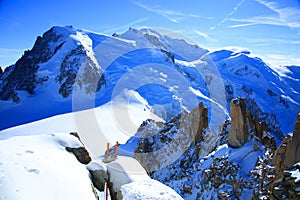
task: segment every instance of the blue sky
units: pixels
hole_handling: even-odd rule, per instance
[[[112,1],[96,0],[79,0],[75,1],[65,0],[38,1],[34,0],[0,0],[0,66],[4,67],[14,63],[22,54],[24,50],[31,49],[37,36],[41,35],[53,25],[72,25],[77,28],[82,28],[101,33],[109,34],[126,31],[130,27],[157,27],[175,30],[190,38],[200,46],[210,50],[230,46],[238,46],[246,48],[266,61],[276,65],[286,65],[295,64],[300,65],[300,0],[211,0],[207,1],[199,0],[179,0],[165,1],[127,0]]]

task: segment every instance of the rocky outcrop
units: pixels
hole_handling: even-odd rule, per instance
[[[276,175],[268,186],[267,189],[268,189],[269,197],[271,200],[284,199],[291,200],[300,199],[300,193],[299,189],[300,185],[300,179],[294,176],[296,175],[300,178],[300,163],[299,165],[295,165],[295,167],[292,167],[290,170],[281,172]]]
[[[299,112],[296,121],[294,129],[293,135],[287,135],[283,140],[281,144],[277,150],[276,151],[273,159],[273,163],[276,167],[277,171],[280,171],[288,169],[298,162],[300,162],[300,110]]]
[[[191,132],[193,133],[194,137],[194,145],[195,145],[204,138],[201,137],[203,136],[202,131],[203,133],[203,129],[208,127],[208,109],[204,107],[204,106],[202,102],[200,102],[197,107],[190,112],[191,122]]]
[[[109,178],[107,172],[107,168],[106,170],[105,164],[100,161],[97,161],[93,160],[87,165],[87,169],[89,170],[92,182],[94,186],[95,187],[100,191],[104,191],[105,189],[105,184],[108,182]]]
[[[100,90],[101,85],[105,84],[105,81],[98,67],[87,54],[86,49],[80,44],[77,48],[73,49],[70,53],[66,55],[60,67],[60,74],[56,77],[56,81],[60,83],[61,85],[58,92],[64,98],[68,97],[72,93],[74,86],[78,88],[75,89],[82,89],[88,94],[94,93]],[[77,86],[73,85],[76,83]]]
[[[258,117],[257,115],[253,116],[250,111],[246,107],[245,100],[242,98],[238,98],[233,100],[230,104],[231,126],[228,136],[228,141],[229,145],[236,148],[240,147],[244,144],[249,141],[250,138],[257,136],[260,142],[267,147],[272,149],[274,152],[276,148],[276,143],[274,137],[269,133],[269,129],[265,121],[259,121]]]
[[[300,181],[295,177],[295,174],[299,174],[296,176],[300,177],[300,134],[300,110],[299,112],[296,121],[294,129],[293,135],[288,135],[283,139],[281,144],[275,152],[274,156],[272,161],[275,166],[275,175],[270,183],[267,188],[271,199],[283,199],[281,198],[290,199],[300,199],[300,193],[299,189],[300,185]]]
[[[286,151],[286,157],[284,163],[284,167],[291,167],[296,163],[300,162],[300,112],[299,110],[295,125],[293,134],[292,139],[290,143],[288,143]]]
[[[88,152],[85,147],[80,147],[76,148],[66,147],[66,149],[68,152],[72,152],[76,157],[79,162],[83,164],[87,164],[91,161],[91,157],[90,157]]]
[[[169,157],[176,158],[184,152],[191,146],[197,146],[197,143],[204,141],[204,135],[205,130],[208,126],[208,110],[204,107],[203,103],[200,102],[198,106],[189,113],[188,112],[184,112],[176,116],[169,121],[163,124],[161,122],[157,122],[149,120],[142,124],[139,130],[139,138],[136,150],[134,156],[143,166],[148,172],[152,172],[159,169],[165,165],[170,164],[174,161],[170,160]],[[200,153],[206,150],[198,148],[199,149],[195,152],[197,157],[198,157]],[[208,145],[208,148],[213,148],[213,146]]]
[[[83,164],[87,164],[92,160],[90,156],[88,151],[87,150],[84,146],[76,148],[65,146],[67,147],[65,147],[67,151],[73,153],[79,162]],[[74,132],[71,132],[70,135],[74,135],[73,136],[78,138],[81,143],[82,143],[79,137],[78,133]]]
[[[248,132],[246,122],[246,108],[245,104],[244,99],[234,99],[230,104],[230,105],[231,127],[228,136],[228,143],[233,147],[240,147],[248,141]]]

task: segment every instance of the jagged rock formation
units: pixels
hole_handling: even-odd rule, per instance
[[[299,149],[300,143],[300,110],[295,124],[293,135],[288,135],[284,138],[282,142],[276,151],[273,158],[272,163],[275,167],[274,173],[273,174],[273,178],[267,188],[270,199],[300,199],[300,190],[299,192],[300,182],[299,178],[300,176],[300,147]]]
[[[204,136],[203,132],[208,126],[208,115],[207,108],[203,107],[203,103],[199,103],[199,105],[189,113],[185,112],[175,117],[171,120],[165,124],[157,123],[152,120],[147,121],[138,129],[142,134],[139,138],[138,144],[135,152],[134,156],[143,166],[148,172],[152,172],[164,165],[169,163],[168,157],[171,156],[181,155],[181,153],[186,151],[191,145],[197,146],[197,142],[198,143],[204,140]],[[199,156],[201,149],[198,148],[195,156]]]
[[[292,185],[294,179],[287,173],[283,174],[280,179],[276,178],[276,168],[272,166],[272,158],[276,149],[276,144],[275,140],[264,121],[260,122],[257,116],[253,116],[247,108],[242,98],[233,102],[232,121],[226,121],[219,134],[216,134],[216,139],[214,145],[207,148],[207,143],[205,139],[212,135],[201,125],[206,123],[206,118],[198,114],[203,112],[203,105],[201,104],[189,113],[183,113],[167,123],[163,124],[149,120],[143,124],[139,129],[139,139],[137,148],[134,155],[150,173],[152,178],[156,179],[168,185],[185,198],[190,199],[203,199],[208,198],[233,199],[248,198],[250,193],[254,199],[262,198],[262,196],[272,197],[269,186],[273,184],[273,189],[278,187],[279,182],[274,180],[284,180],[285,184],[284,188],[296,195],[295,188],[296,184]],[[167,151],[158,151],[164,147],[163,143],[172,143],[175,134],[179,133],[183,134],[182,130],[191,130],[184,133],[198,137],[196,144],[193,141],[190,146],[175,160],[170,162],[166,159],[172,157],[171,150]],[[234,131],[244,137],[231,136],[238,140],[238,147],[229,143],[229,138],[233,127],[237,127]],[[185,125],[190,120],[190,129],[184,129]],[[192,127],[199,124],[200,130]],[[240,127],[244,132],[237,132]]]
[[[76,81],[76,86],[80,88],[85,87],[85,93],[89,94],[97,92],[105,82],[104,78],[101,74],[98,68],[89,56],[87,56],[86,50],[83,45],[79,45],[76,49],[74,49],[68,54],[67,54],[60,67],[60,72],[56,79],[61,85],[58,91],[64,98],[69,97],[72,92],[75,83]]]
[[[16,62],[16,64],[9,67],[5,69],[4,75],[1,76],[0,93],[1,100],[6,100],[11,99],[15,102],[18,102],[20,100],[15,90],[26,90],[29,94],[33,94],[35,88],[37,83],[42,82],[47,80],[47,78],[39,80],[36,75],[39,68],[39,64],[47,61],[59,50],[61,46],[59,46],[55,49],[51,49],[50,43],[54,43],[58,41],[59,37],[56,33],[52,27],[50,30],[44,33],[42,37],[40,35],[37,39],[32,49],[24,52],[23,56]]]
[[[202,136],[203,129],[204,129],[208,127],[208,109],[204,107],[203,103],[201,102],[200,102],[197,108],[193,109],[190,113],[191,123],[191,132],[193,133],[194,137],[194,143],[192,144],[196,145],[199,141],[203,140]]]
[[[240,147],[248,141],[248,132],[246,122],[246,108],[245,104],[244,99],[234,99],[230,104],[230,105],[231,127],[228,136],[228,143],[233,147]]]
[[[265,121],[259,121],[257,115],[253,116],[246,106],[244,98],[239,98],[232,100],[230,104],[231,126],[228,136],[228,144],[233,147],[237,148],[242,146],[252,138],[256,136],[262,144],[275,151],[276,147],[276,143],[273,136],[268,133],[269,129]]]
[[[279,170],[283,170],[291,168],[295,164],[300,161],[300,110],[299,112],[296,121],[294,129],[293,136],[287,135],[283,140],[281,144],[277,150],[276,150],[273,162]]]

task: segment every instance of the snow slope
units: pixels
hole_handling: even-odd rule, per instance
[[[96,199],[92,189],[88,171],[84,165],[78,162],[75,156],[66,151],[65,148],[67,146],[76,148],[82,145],[74,136],[63,134],[53,134],[49,135],[45,135],[25,136],[13,137],[6,140],[0,140],[0,199],[6,199],[10,200],[17,199],[72,199]]]
[[[155,199],[182,199],[174,190],[167,186],[155,180],[151,179],[148,175],[145,170],[138,161],[131,157],[122,156],[118,156],[116,159],[108,163],[104,163],[98,160],[94,160],[86,166],[91,170],[103,170],[109,172],[110,181],[113,185],[113,190],[117,192],[117,197],[122,196],[122,199],[129,200],[136,199],[134,200]]]
[[[78,132],[80,136],[90,153],[91,153],[96,157],[102,155],[106,149],[106,143],[108,142],[114,145],[117,140],[120,143],[124,143],[135,134],[138,128],[143,121],[150,118],[159,121],[163,121],[162,119],[152,114],[146,102],[134,91],[127,91],[116,97],[115,102],[112,107],[112,103],[108,103],[102,106],[96,107],[98,108],[60,115],[23,125],[18,126],[0,131],[0,140],[4,140],[16,136],[35,135],[57,133],[61,133]]]

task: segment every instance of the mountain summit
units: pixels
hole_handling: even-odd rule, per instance
[[[1,116],[6,116],[2,121],[0,129],[6,128],[60,114],[89,108],[105,104],[126,90],[132,90],[137,92],[156,115],[168,120],[185,110],[190,112],[201,100],[213,115],[209,116],[210,128],[217,128],[229,114],[229,105],[231,100],[240,96],[245,98],[246,107],[253,115],[257,115],[259,121],[265,121],[272,132],[280,139],[293,130],[294,119],[300,104],[298,81],[299,67],[295,66],[285,67],[284,73],[277,71],[246,50],[237,48],[209,51],[189,43],[182,39],[174,38],[165,33],[150,29],[139,29],[130,28],[127,32],[110,36],[98,34],[93,32],[68,26],[64,27],[53,27],[42,35],[38,37],[32,49],[24,52],[23,56],[13,65],[6,68],[0,76],[0,112]],[[76,103],[81,99],[86,99],[93,103]]]
[[[111,163],[118,166],[113,174],[102,167],[102,173],[94,166],[104,152],[108,161],[118,155],[134,157],[147,171],[151,177],[169,186],[186,199],[210,199],[269,198],[278,199],[283,198],[294,199],[299,197],[299,125],[300,91],[299,84],[300,66],[290,66],[275,68],[269,65],[243,48],[234,47],[210,51],[191,43],[169,30],[137,29],[131,28],[124,33],[109,36],[67,26],[65,27],[53,27],[37,39],[32,49],[24,52],[23,56],[13,65],[0,72],[0,139],[5,159],[0,165],[8,176],[1,176],[5,186],[22,184],[22,191],[28,191],[28,184],[6,180],[15,180],[16,175],[10,166],[19,167],[10,158],[16,156],[19,163],[25,170],[19,170],[20,174],[28,172],[42,179],[43,169],[51,170],[51,165],[43,165],[44,160],[48,163],[47,156],[39,159],[38,155],[47,155],[48,149],[52,149],[71,159],[70,154],[61,149],[92,154],[85,163],[91,162],[92,182],[99,186],[99,180],[95,177],[104,173],[106,178],[102,179],[100,190],[104,190],[104,182],[108,182],[109,187],[114,189],[113,194],[129,191],[134,193],[136,188],[144,188],[138,182],[127,190],[120,185],[118,171],[122,167],[118,161]],[[86,193],[92,194],[87,170],[80,165],[81,179],[87,180]],[[33,160],[41,161],[39,167],[27,167]],[[118,141],[114,147],[106,149],[106,144]],[[126,173],[126,179],[121,178],[126,187],[130,178]],[[51,161],[67,162],[54,156]],[[12,188],[11,193],[18,195],[18,190]],[[72,138],[66,136],[66,132],[71,132]],[[68,171],[63,163],[61,169]],[[14,150],[6,151],[11,145]]]

